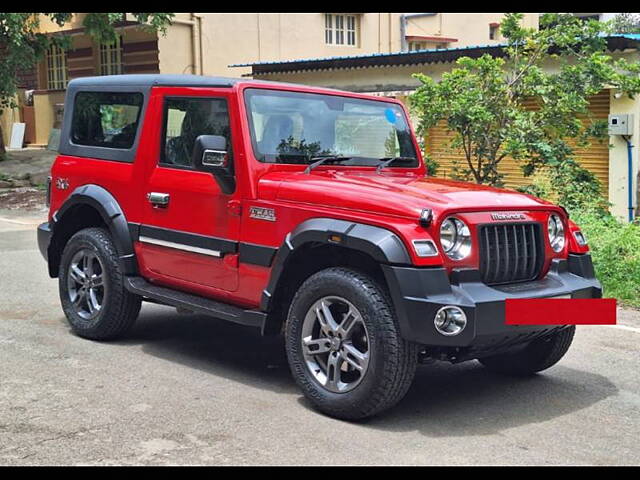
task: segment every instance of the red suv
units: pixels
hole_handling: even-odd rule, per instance
[[[572,325],[505,325],[505,299],[547,297],[595,298],[602,296],[584,237],[562,208],[517,192],[428,177],[404,106],[396,100],[299,85],[187,75],[122,75],[75,79],[68,85],[59,154],[51,169],[49,221],[39,227],[38,241],[52,277],[58,277],[61,305],[75,334],[102,341],[123,335],[135,321],[144,300],[259,328],[262,334],[285,334],[287,358],[294,378],[311,402],[328,415],[349,419],[368,417],[394,405],[406,394],[419,361],[440,360],[458,362],[476,359],[491,370],[526,375],[553,366],[566,352],[575,333]]]

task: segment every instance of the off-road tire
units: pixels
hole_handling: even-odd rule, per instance
[[[510,375],[523,376],[531,375],[546,369],[556,364],[565,354],[568,350],[572,342],[575,332],[575,326],[571,326],[552,334],[533,341],[521,350],[513,353],[507,353],[478,359],[480,363],[490,370],[496,372]]]
[[[286,351],[289,365],[296,382],[313,405],[324,413],[340,419],[357,420],[375,415],[393,406],[404,397],[414,377],[418,356],[418,345],[400,338],[398,325],[392,303],[386,290],[368,275],[350,269],[334,267],[320,271],[311,276],[300,286],[291,303],[285,327]],[[344,393],[335,393],[323,387],[310,373],[303,356],[301,331],[303,320],[310,307],[319,299],[331,295],[338,295],[352,303],[360,312],[368,333],[370,358],[367,371],[356,388]]]
[[[141,297],[131,293],[124,286],[124,276],[121,271],[115,246],[108,232],[101,228],[86,228],[75,233],[66,244],[62,254],[59,270],[59,291],[62,307],[73,332],[79,336],[94,340],[111,340],[122,336],[131,328],[138,316],[141,306]],[[102,307],[96,318],[89,320],[82,318],[73,307],[70,300],[67,279],[68,270],[73,256],[82,249],[87,249],[91,251],[97,256],[104,267],[102,276],[106,288]]]

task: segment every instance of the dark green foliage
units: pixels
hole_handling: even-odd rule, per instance
[[[506,14],[500,29],[507,45],[504,49],[505,57],[496,59],[487,54],[475,59],[464,57],[457,59],[457,68],[443,74],[439,83],[424,74],[413,75],[422,83],[411,97],[412,109],[419,119],[418,132],[422,135],[442,119],[455,134],[452,145],[464,152],[466,164],[455,174],[459,177],[481,183],[500,186],[503,182],[498,166],[504,158],[510,157],[519,162],[526,176],[533,175],[541,166],[561,171],[574,154],[568,139],[584,148],[594,138],[601,139],[606,136],[606,123],[589,118],[589,97],[608,87],[618,88],[630,96],[640,91],[640,64],[621,59],[615,60],[607,52],[605,35],[611,27],[595,20],[585,21],[570,15],[548,14],[541,17],[539,30],[520,27],[522,14]],[[558,68],[551,71],[544,65],[552,61]],[[528,108],[525,101],[535,100],[536,108]]]

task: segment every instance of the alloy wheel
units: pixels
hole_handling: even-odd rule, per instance
[[[102,308],[105,297],[104,268],[101,260],[92,250],[86,249],[82,249],[75,253],[71,260],[67,273],[67,281],[69,300],[76,313],[82,318],[86,320],[91,320],[98,316]]]
[[[302,325],[302,350],[306,366],[317,382],[323,387],[332,392],[343,393],[350,391],[360,383],[366,374],[369,365],[370,351],[370,341],[362,315],[354,305],[342,297],[334,296],[327,296],[318,300],[309,308]]]

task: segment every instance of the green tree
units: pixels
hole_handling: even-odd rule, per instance
[[[0,13],[0,116],[4,109],[16,107],[15,97],[17,90],[17,73],[22,70],[32,68],[44,55],[47,49],[52,45],[56,45],[64,49],[70,49],[72,39],[68,36],[46,35],[39,32],[39,22],[42,17],[48,18],[61,27],[68,23],[72,17],[73,13]],[[109,44],[115,41],[116,33],[116,24],[124,19],[125,13],[87,13],[83,21],[86,32],[100,43]],[[164,34],[174,15],[173,13],[133,13],[134,18],[141,23],[141,28],[150,31],[156,31]],[[0,159],[6,154],[0,125]]]
[[[541,17],[539,30],[521,27],[522,14],[506,14],[500,29],[506,43],[501,56],[493,57],[487,54],[475,59],[464,57],[457,60],[457,67],[443,75],[439,83],[424,74],[413,75],[422,83],[411,97],[411,105],[419,120],[418,131],[421,135],[440,121],[445,121],[448,129],[455,133],[451,146],[463,150],[466,163],[457,176],[480,183],[501,186],[503,182],[497,167],[504,158],[511,157],[520,163],[525,176],[531,175],[541,166],[568,171],[564,165],[572,160],[573,150],[567,140],[574,139],[579,146],[585,146],[594,138],[604,139],[607,135],[606,122],[596,121],[589,116],[589,97],[608,87],[618,88],[630,96],[640,91],[640,64],[621,59],[615,60],[608,54],[605,33],[610,32],[610,25],[593,20],[585,21],[571,15],[547,14]],[[557,66],[553,71],[545,70],[547,61]],[[535,108],[527,108],[526,101],[535,101]],[[574,163],[569,170],[576,172],[580,167]]]
[[[640,33],[640,15],[632,13],[618,13],[611,21],[611,29],[614,31],[612,32],[621,34],[626,33]]]

